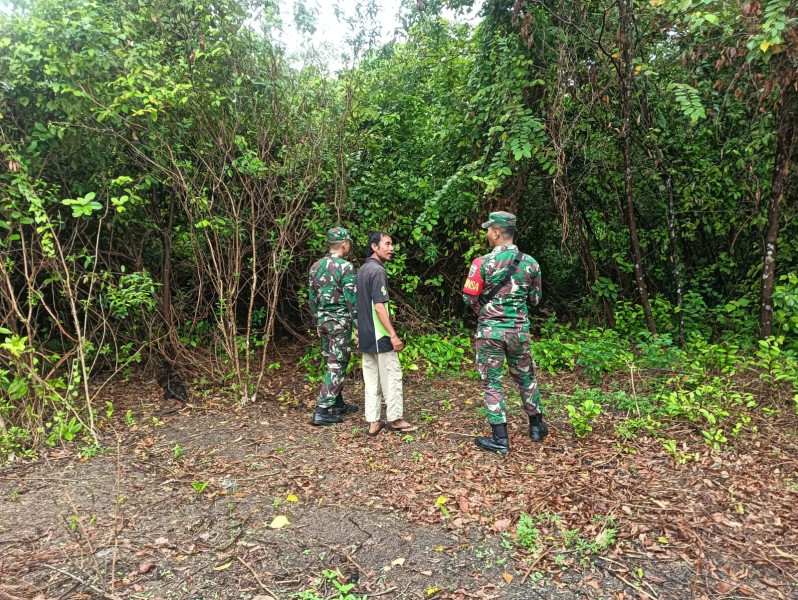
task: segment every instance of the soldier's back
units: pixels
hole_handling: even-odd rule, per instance
[[[343,280],[345,275],[354,273],[354,268],[352,264],[339,256],[328,254],[312,265],[310,272],[310,279],[311,293],[315,293],[318,306],[318,313],[320,322],[327,320],[344,320],[348,318],[348,309],[343,287]]]
[[[529,328],[527,301],[535,303],[539,289],[540,273],[538,263],[528,254],[520,253],[520,260],[509,281],[500,288],[491,301],[481,308],[479,315],[479,325],[476,337],[491,337],[500,338],[503,332],[511,331],[521,334],[528,334]],[[480,267],[485,285],[483,294],[490,292],[494,286],[499,285],[506,276],[507,269],[512,267],[519,250],[513,245],[496,247],[492,252],[482,257]]]

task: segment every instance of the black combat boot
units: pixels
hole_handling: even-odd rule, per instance
[[[539,413],[529,417],[530,424],[529,433],[530,439],[535,442],[542,442],[548,434],[548,427],[543,421],[543,414]]]
[[[332,413],[331,409],[321,407],[317,406],[311,424],[315,426],[324,426],[337,424],[343,421],[336,415]]]
[[[350,413],[355,413],[359,410],[358,406],[352,404],[348,404],[344,402],[341,392],[339,392],[336,398],[335,404],[332,409],[332,413],[337,416],[343,416]]]
[[[507,431],[506,423],[501,424],[492,424],[492,437],[479,437],[475,438],[475,444],[480,448],[484,450],[501,454],[505,454],[509,452],[509,441]]]

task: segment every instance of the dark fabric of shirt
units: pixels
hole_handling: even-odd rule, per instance
[[[390,319],[389,290],[386,270],[382,263],[376,258],[370,258],[359,268],[357,275],[357,300],[359,348],[364,353],[374,353],[389,352],[394,349],[389,337],[379,321],[374,308],[377,303],[384,303]]]

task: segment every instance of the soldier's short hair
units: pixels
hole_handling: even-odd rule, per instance
[[[381,231],[375,231],[369,235],[366,247],[366,256],[370,257],[374,252],[372,248],[372,244],[379,244],[384,237],[385,237],[390,235]]]
[[[333,241],[329,242],[329,246],[331,250],[340,250],[345,240],[340,240],[342,241]]]
[[[516,228],[514,227],[509,227],[494,225],[490,226],[493,227],[505,238],[513,238],[515,234]]]

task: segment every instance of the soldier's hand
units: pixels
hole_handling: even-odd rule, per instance
[[[354,340],[356,344],[359,344],[359,338],[358,331],[356,328],[353,333],[354,333]]]
[[[318,326],[316,330],[317,331],[317,335],[320,339],[321,337],[320,326],[319,328]]]
[[[394,351],[398,353],[404,349],[405,345],[398,336],[395,334],[390,338]]]

